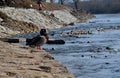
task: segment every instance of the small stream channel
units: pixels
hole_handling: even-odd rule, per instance
[[[58,39],[62,39],[65,40],[66,44],[62,45],[50,45],[46,44],[43,46],[42,47],[46,49],[49,52],[58,60],[64,64],[75,76],[75,78],[120,78],[120,28],[117,26],[120,26],[120,14],[100,14],[95,16],[97,17],[89,20],[85,23],[79,23],[73,26],[67,26],[60,29],[54,29],[49,31],[50,34],[49,33],[50,38]],[[73,30],[83,30],[92,32],[93,33],[81,34],[74,34],[71,36],[62,36],[61,33],[67,33],[72,31]],[[25,37],[29,38],[38,34],[39,33],[31,33],[31,34],[15,36],[16,37]],[[50,50],[53,48],[54,48],[54,50]],[[55,33],[52,36],[51,34]]]

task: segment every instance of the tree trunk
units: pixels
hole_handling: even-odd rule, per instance
[[[54,3],[54,0],[50,0],[51,3]]]
[[[78,10],[78,6],[79,0],[72,0],[74,1],[75,9]]]
[[[59,3],[63,5],[64,4],[63,0],[59,0]]]

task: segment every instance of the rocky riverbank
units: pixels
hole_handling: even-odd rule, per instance
[[[17,44],[13,44],[2,42],[0,40],[0,78],[74,78],[74,76],[68,71],[66,67],[56,60],[47,52],[43,50],[44,51],[38,51],[35,49],[24,46]],[[0,37],[5,37],[18,34],[33,32],[37,32],[38,31],[42,28],[51,29],[55,28],[59,28],[67,25],[85,21],[87,19],[93,17],[89,13],[83,12],[82,11],[77,14],[74,12],[69,8],[49,10],[49,7],[48,9],[41,12],[34,8],[27,8],[27,9],[19,7],[20,8],[16,8],[12,6],[13,7],[1,7],[0,10]],[[55,16],[55,17],[50,16],[50,13],[53,12],[54,10]],[[46,5],[46,6],[50,7],[47,5]],[[61,6],[60,4],[59,6]]]
[[[73,25],[75,23],[79,22],[83,22],[92,17],[94,17],[90,14],[85,12],[86,11],[81,11],[75,12],[77,11],[71,11],[73,10],[69,11],[64,9],[65,10],[56,10],[52,11],[47,10],[40,12],[38,10],[34,9],[27,9],[11,7],[3,7],[1,8],[0,9],[0,17],[1,15],[0,22],[0,28],[1,32],[5,32],[5,33],[5,36],[9,35],[13,35],[22,33],[26,33],[38,31],[42,28],[51,29],[55,28],[59,28],[67,25]],[[50,13],[53,12],[54,12],[54,17],[50,16]],[[6,32],[10,32],[8,33],[6,33]],[[0,36],[4,36],[2,35],[0,35]],[[12,31],[9,31],[10,30]]]

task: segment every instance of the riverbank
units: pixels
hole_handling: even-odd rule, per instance
[[[47,52],[43,50],[44,51],[38,51],[35,49],[24,46],[17,44],[13,44],[2,42],[0,42],[0,56],[1,60],[0,65],[0,77],[3,78],[74,78],[74,77],[65,66],[56,60]],[[76,16],[72,14],[70,9],[49,10],[45,10],[41,12],[40,12],[36,9],[31,8],[27,8],[27,9],[19,7],[20,8],[12,7],[1,7],[0,10],[0,37],[5,37],[14,35],[19,34],[27,33],[32,32],[37,32],[42,28],[50,29],[63,27],[64,26],[71,24],[71,25],[78,22],[83,21],[76,17],[80,15],[79,13],[77,16]],[[93,16],[87,13],[85,14],[82,12],[86,17],[88,15],[87,19],[92,17]],[[50,13],[53,12],[54,10],[55,16],[55,17],[50,16]],[[85,21],[86,19],[86,18],[84,19]],[[82,17],[84,18],[84,16]]]
[[[42,28],[51,29],[58,28],[69,25],[74,25],[75,23],[87,21],[86,20],[93,17],[94,16],[90,14],[85,12],[86,11],[82,11],[82,10],[77,12],[75,11],[71,11],[73,10],[69,11],[64,9],[60,10],[56,10],[52,11],[47,10],[40,12],[38,10],[34,9],[27,9],[11,7],[4,7],[0,8],[0,13],[2,17],[1,16],[1,20],[0,22],[1,22],[0,26],[1,24],[0,28],[2,32],[0,33],[5,32],[5,36],[10,35],[20,34],[24,33],[35,32],[39,31]],[[50,16],[51,11],[52,12],[54,12],[54,17]],[[6,33],[8,29],[9,33]],[[1,36],[3,36],[2,34]],[[10,30],[12,31],[9,31]]]
[[[32,48],[22,46],[18,44],[13,44],[5,43],[0,41],[0,78],[75,78],[70,73],[65,66],[64,66],[59,62],[54,59],[54,57],[53,57],[48,53],[44,51],[38,51],[35,49],[30,49]]]

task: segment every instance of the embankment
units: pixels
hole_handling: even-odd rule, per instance
[[[57,61],[48,53],[43,50],[44,51],[38,51],[32,48],[31,48],[17,44],[11,44],[3,42],[0,41],[0,78],[74,78],[74,77],[67,69],[67,68]],[[50,13],[54,11],[48,11],[48,10],[41,12],[35,9],[27,9],[11,7],[1,7],[0,10],[0,37],[4,37],[13,35],[17,34],[33,32],[38,31],[42,28],[50,29],[55,28],[59,28],[69,24],[79,22],[87,19],[81,19],[85,17],[83,16],[88,16],[87,18],[92,17],[87,14],[87,13],[80,17],[80,13],[79,16],[79,18],[76,17],[79,15],[73,15],[76,13],[66,10],[54,10],[55,16],[55,17],[50,16]]]

